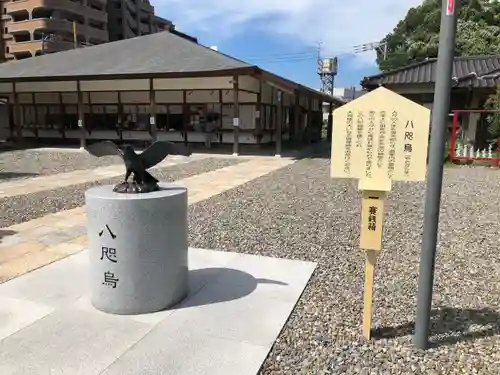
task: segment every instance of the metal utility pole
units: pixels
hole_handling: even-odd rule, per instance
[[[455,0],[442,0],[442,8],[438,55],[435,89],[434,103],[431,122],[431,134],[429,152],[423,234],[419,270],[415,333],[413,340],[414,345],[419,349],[428,349],[428,344],[433,290],[435,259],[436,253],[443,171],[444,151],[447,134],[447,124],[450,101],[450,92],[451,88],[458,6]]]

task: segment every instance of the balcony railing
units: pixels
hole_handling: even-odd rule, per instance
[[[45,8],[63,10],[78,14],[88,18],[94,19],[94,20],[106,23],[108,18],[106,12],[97,10],[83,5],[83,4],[69,0],[20,0],[18,1],[9,2],[5,4],[7,13],[10,14],[25,10],[30,12],[35,8]]]
[[[67,50],[75,48],[72,42],[64,41],[44,41],[46,42],[38,41],[31,41],[29,42],[21,42],[10,44],[8,45],[10,54],[14,54],[26,52],[30,52],[34,56],[37,51],[42,51],[51,52]]]
[[[55,32],[63,32],[71,34],[73,33],[73,23],[67,20],[49,19],[37,19],[33,20],[29,20],[9,23],[7,27],[9,33],[13,34],[27,31],[30,32],[39,29]],[[109,38],[107,30],[100,30],[86,25],[78,24],[76,26],[77,34],[101,41],[108,41]]]

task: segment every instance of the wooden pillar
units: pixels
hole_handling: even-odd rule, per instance
[[[149,79],[149,89],[150,111],[150,117],[149,121],[150,127],[150,133],[152,138],[152,142],[158,141],[157,140],[157,134],[156,113],[156,102],[155,93],[153,85],[153,79]]]
[[[290,95],[290,99],[288,103],[288,114],[287,119],[288,117],[288,123],[289,139],[292,146],[293,147],[295,143],[295,116],[294,97],[291,93]],[[293,117],[293,122],[292,120]]]
[[[88,123],[84,121],[84,126],[86,131],[91,131],[88,133],[91,133],[93,128],[94,122],[94,116],[92,102],[92,92],[88,92],[88,97],[89,117],[89,121]],[[84,103],[83,98],[83,91],[82,94],[82,103]],[[83,116],[85,119],[85,114],[83,109]],[[84,105],[81,107],[84,108]]]
[[[271,129],[273,133],[273,139],[276,139],[277,130],[278,126],[277,116],[278,116],[276,101],[276,90],[273,85],[271,88],[271,117]]]
[[[78,113],[78,126],[80,129],[80,148],[85,148],[86,146],[86,132],[85,125],[84,106],[83,93],[81,90],[80,85],[80,81],[77,81],[77,95],[78,101],[77,105]]]
[[[59,112],[60,112],[58,117],[59,125],[59,129],[63,139],[65,139],[65,127],[64,114],[63,95],[62,93],[58,93],[59,105]]]
[[[294,143],[296,147],[300,145],[301,145],[302,136],[302,132],[300,130],[301,111],[300,108],[300,96],[298,91],[295,91],[294,112]]]
[[[164,104],[165,106],[166,111],[165,116],[165,126],[164,131],[167,132],[170,130],[170,106],[168,104]]]
[[[239,89],[238,76],[234,76],[233,79],[233,128],[234,136],[233,151],[233,155],[237,156],[239,152],[239,121],[240,123],[239,114]]]
[[[219,98],[219,103],[220,107],[219,109],[220,111],[218,121],[218,129],[217,133],[218,137],[218,141],[221,145],[223,141],[223,94],[222,90],[218,90]]]
[[[190,115],[188,111],[187,98],[187,94],[186,90],[183,90],[183,102],[182,106],[183,110],[183,121],[184,141],[184,142],[187,147],[188,141],[188,128],[190,117]]]
[[[124,141],[123,140],[124,120],[123,105],[121,99],[121,91],[117,91],[118,97],[117,115],[118,119],[117,118],[118,126],[118,134],[120,138],[120,142]]]
[[[259,79],[259,90],[257,94],[257,101],[255,111],[256,112],[255,125],[257,144],[260,145],[262,137],[262,120],[263,116],[262,109],[262,92],[264,84],[263,85],[263,80],[262,75]]]
[[[333,113],[332,115],[333,109],[333,103],[330,102],[328,106],[329,110],[328,115],[327,134],[327,140],[330,141],[332,140],[333,120]]]
[[[16,84],[14,81],[13,86],[13,113],[14,129],[16,137],[16,142],[21,142],[23,137],[22,134],[22,126],[21,107],[20,107],[18,94],[16,90]]]
[[[223,108],[223,94],[222,90],[218,90],[219,99],[218,100],[220,107],[220,115],[218,120],[219,122],[219,128],[222,129],[223,121],[223,117],[222,115],[223,111],[222,106]]]
[[[312,117],[311,106],[311,100],[309,96],[307,96],[306,99],[307,113],[306,124],[307,140],[307,144],[311,144],[312,143],[311,130]]]
[[[39,139],[38,122],[38,115],[37,111],[36,98],[35,93],[31,93],[35,119],[33,131],[37,140]]]
[[[283,115],[283,93],[280,89],[277,92],[278,103],[277,104],[277,114],[276,118],[277,122],[276,131],[276,152],[275,156],[281,156],[282,150],[282,141]]]

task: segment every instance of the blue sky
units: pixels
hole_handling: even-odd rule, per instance
[[[246,32],[234,38],[225,39],[217,43],[216,38],[212,39],[209,35],[204,41],[204,35],[200,34],[200,42],[207,45],[217,45],[220,51],[239,58],[287,78],[311,87],[319,88],[320,82],[316,72],[317,68],[317,46],[302,45],[298,46],[291,46],[289,40],[294,38],[272,38],[264,32],[253,33]],[[375,74],[378,70],[377,66],[371,63],[365,64],[358,64],[353,55],[340,55],[339,60],[339,73],[335,80],[335,87],[352,86],[358,86],[361,78],[367,75]]]
[[[319,88],[320,84],[316,71],[317,43],[321,41],[322,57],[339,56],[339,73],[335,81],[335,87],[358,86],[361,79],[365,76],[377,73],[373,51],[354,55],[353,46],[378,41],[395,27],[398,21],[403,18],[411,7],[421,4],[422,0],[259,0],[244,1],[223,0],[151,0],[158,15],[173,21],[179,30],[198,37],[200,43],[210,46],[216,45],[220,51],[254,64],[287,78],[314,88]]]

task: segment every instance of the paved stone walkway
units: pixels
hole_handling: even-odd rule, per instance
[[[24,274],[33,270],[81,251],[87,247],[87,243],[84,206],[49,215],[27,222],[0,229],[0,283]],[[199,202],[291,164],[296,161],[292,159],[270,158],[262,158],[258,157],[242,163],[177,181],[187,187],[189,205]],[[37,187],[30,180],[21,181],[23,192],[27,193],[26,189],[33,189]],[[46,177],[52,183],[56,183],[61,180],[60,174]],[[64,180],[65,186],[83,182],[82,181]],[[123,166],[114,166],[118,176],[123,172]],[[54,186],[46,184],[44,189],[53,189]],[[114,169],[107,167],[107,173],[114,173]],[[11,188],[19,192],[20,186]],[[84,171],[80,176],[86,176]],[[95,173],[92,178],[96,179]]]
[[[55,189],[88,182],[120,176],[124,174],[124,167],[117,158],[117,164],[105,167],[96,168],[91,170],[79,170],[51,175],[39,176],[27,179],[2,182],[0,184],[0,198],[4,198],[14,196],[34,193],[42,191]],[[171,156],[150,169],[152,170],[160,168],[164,168],[182,163],[186,163],[212,157],[212,155],[206,155],[199,154],[188,157]]]
[[[89,257],[87,250],[0,285],[0,375],[150,375],[154,374],[177,375],[256,375],[289,317],[316,267],[315,263],[222,251],[190,248],[188,254],[189,271],[188,276],[189,293],[186,299],[173,308],[149,314],[129,315],[115,315],[101,312],[92,306],[89,285]],[[124,284],[119,283],[114,291],[119,293]]]

